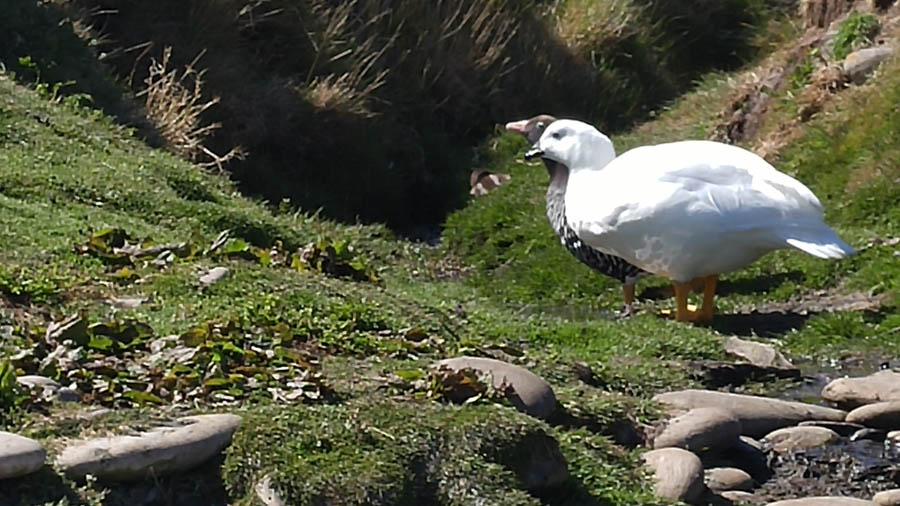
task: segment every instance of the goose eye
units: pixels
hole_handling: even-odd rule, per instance
[[[546,126],[547,125],[543,122],[541,121],[537,123],[536,127],[540,130],[544,130],[544,129]]]
[[[561,132],[556,132],[551,135],[553,138],[558,140],[562,138],[562,136]]]

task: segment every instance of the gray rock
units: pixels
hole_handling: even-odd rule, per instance
[[[815,405],[754,396],[702,390],[685,390],[655,395],[654,400],[682,411],[703,407],[716,407],[728,410],[742,423],[743,434],[755,437],[761,437],[776,429],[793,425],[805,420],[820,420],[843,421],[846,413],[840,410]]]
[[[30,388],[36,388],[38,387],[55,391],[61,387],[59,383],[52,379],[37,375],[23,375],[16,378],[17,383]]]
[[[870,403],[893,401],[900,401],[900,372],[889,370],[883,370],[865,377],[851,378],[842,378],[831,381],[823,388],[821,396],[826,400],[848,408],[853,408]]]
[[[844,72],[854,84],[862,84],[879,65],[893,53],[893,48],[889,46],[877,46],[858,50],[853,52],[846,57],[842,66]]]
[[[788,452],[796,450],[821,446],[830,443],[839,439],[838,434],[828,428],[811,426],[801,427],[798,426],[780,429],[774,431],[765,436],[764,440],[772,445],[773,449],[777,452]]]
[[[678,448],[664,448],[648,451],[643,456],[645,466],[654,472],[655,494],[662,498],[694,504],[704,493],[703,466],[699,458],[689,451]]]
[[[848,422],[856,423],[864,425],[868,427],[886,430],[891,430],[900,429],[900,401],[887,401],[862,406],[849,412],[846,418]]]
[[[217,454],[231,442],[231,438],[241,421],[239,416],[226,414],[188,416],[177,420],[185,425],[157,428],[137,436],[119,436],[90,439],[74,443],[65,448],[57,459],[56,464],[69,478],[82,479],[89,473],[101,479],[116,480],[130,480],[162,475],[191,468]]]
[[[741,433],[742,427],[740,422],[728,411],[717,408],[696,408],[669,420],[661,432],[654,440],[654,448],[676,447],[686,449],[695,453],[707,450],[718,451],[733,446],[736,442]]]
[[[46,456],[46,450],[36,441],[8,432],[0,431],[0,480],[22,476],[32,473],[43,467]]]
[[[229,271],[227,268],[219,266],[211,269],[205,274],[199,278],[199,282],[204,286],[209,286],[221,280],[227,275]]]
[[[546,419],[556,410],[557,402],[554,394],[549,384],[542,378],[519,366],[493,359],[473,357],[459,357],[439,361],[435,366],[439,369],[444,368],[454,371],[469,369],[490,373],[492,378],[494,388],[501,389],[504,385],[508,387],[507,394],[513,405],[520,411],[541,419]]]
[[[715,492],[720,492],[733,490],[742,491],[749,491],[753,489],[754,483],[753,478],[746,472],[738,468],[726,467],[707,469],[705,475],[705,481],[708,488]]]
[[[865,500],[847,497],[826,497],[814,497],[786,500],[769,503],[765,506],[873,506],[875,503]]]
[[[758,367],[771,367],[781,369],[795,369],[795,367],[777,350],[771,345],[752,341],[743,340],[733,336],[725,340],[724,347],[725,352],[742,359]]]
[[[735,490],[733,491],[724,491],[720,493],[720,496],[730,501],[734,504],[742,504],[751,502],[754,497],[752,493],[744,491]]]
[[[875,494],[872,499],[872,502],[879,506],[900,506],[900,489],[893,489],[889,490],[886,490]]]
[[[57,399],[64,402],[76,402],[80,400],[80,395],[77,391],[67,387],[61,387],[59,383],[49,378],[36,375],[24,375],[16,378],[18,383],[31,389],[41,389],[41,396],[46,399]]]
[[[815,426],[827,428],[835,432],[842,437],[848,437],[859,430],[866,427],[857,423],[841,422],[814,420],[812,421],[805,421],[798,424],[800,426]]]

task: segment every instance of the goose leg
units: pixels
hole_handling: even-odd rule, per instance
[[[718,278],[718,275],[704,277],[704,291],[703,302],[700,310],[696,314],[695,319],[692,321],[704,322],[712,320],[713,316],[714,303],[713,301]]]
[[[691,321],[695,312],[688,309],[688,305],[687,303],[688,297],[692,290],[691,283],[682,283],[673,281],[675,296],[676,307],[675,312],[675,321]]]
[[[635,295],[635,283],[627,284],[623,284],[623,291],[624,307],[621,316],[623,317],[627,317],[632,315],[634,307]]]

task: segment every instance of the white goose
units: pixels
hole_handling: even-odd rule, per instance
[[[590,125],[575,120],[558,120],[549,126],[527,156],[549,159],[568,167],[569,175],[565,199],[566,221],[582,241],[597,249],[618,256],[647,271],[670,278],[674,283],[676,298],[676,321],[706,321],[712,318],[715,287],[719,275],[745,266],[774,250],[794,247],[820,258],[842,258],[855,252],[823,222],[823,207],[814,194],[799,181],[777,170],[760,157],[739,147],[708,141],[686,141],[635,148],[616,158],[611,140]],[[704,278],[705,285],[703,305],[699,311],[688,311],[687,302],[691,279]]]

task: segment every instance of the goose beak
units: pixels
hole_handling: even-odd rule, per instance
[[[537,146],[537,144],[530,149],[526,152],[524,156],[527,161],[534,158],[541,157],[545,152]]]
[[[528,120],[521,120],[514,122],[510,122],[505,125],[506,130],[511,132],[515,132],[524,135],[526,134],[526,127],[528,123]]]

